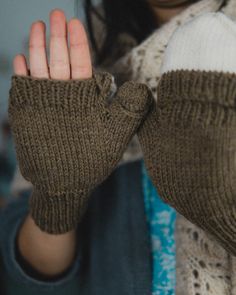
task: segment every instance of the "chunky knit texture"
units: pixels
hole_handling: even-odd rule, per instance
[[[12,80],[12,87],[10,91],[9,116],[14,136],[18,160],[22,174],[34,187],[31,199],[31,214],[36,223],[41,229],[50,233],[58,234],[66,232],[74,228],[80,220],[84,213],[90,192],[108,176],[116,166],[129,142],[147,113],[153,98],[145,85],[127,82],[118,90],[116,98],[111,102],[109,96],[113,82],[112,76],[106,73],[100,73],[95,75],[90,79],[81,81],[77,80],[63,81],[44,79],[35,79],[28,77],[14,76]]]
[[[163,75],[159,84],[157,105],[139,132],[139,137],[143,150],[146,164],[151,177],[161,197],[189,220],[214,236],[228,252],[236,255],[236,141],[235,137],[236,123],[235,99],[236,95],[236,75],[214,72],[188,71],[181,70],[167,73]]]

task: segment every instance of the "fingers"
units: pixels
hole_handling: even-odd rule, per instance
[[[14,72],[16,75],[27,76],[28,74],[27,64],[26,59],[24,55],[17,55],[14,59],[13,64]]]
[[[45,34],[46,28],[44,23],[40,21],[39,21],[32,24],[30,34],[29,48],[30,64],[30,68],[31,76],[37,78],[47,78],[49,77],[47,60],[46,53],[46,39]]]
[[[68,24],[69,39],[70,49],[70,53],[71,73],[72,79],[84,79],[91,78],[92,76],[92,70],[91,59],[88,42],[86,33],[84,28],[81,22],[77,19],[72,19]]]
[[[69,80],[70,78],[70,70],[69,55],[67,42],[67,38],[66,19],[63,11],[57,9],[51,12],[50,17],[50,32],[51,36],[50,41],[50,75],[52,79]]]
[[[38,21],[32,24],[30,32],[29,49],[30,72],[32,77],[39,78],[49,78],[62,80],[77,79],[86,79],[92,77],[92,67],[89,46],[85,30],[81,22],[77,19],[73,19],[68,23],[69,41],[70,48],[68,48],[67,35],[67,24],[65,15],[63,11],[56,9],[51,12],[50,17],[50,56],[49,67],[48,64],[46,49],[46,26],[42,21]],[[26,60],[23,55],[17,55],[14,61],[14,73],[20,75],[28,75],[28,70]]]

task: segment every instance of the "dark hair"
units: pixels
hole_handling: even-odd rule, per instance
[[[104,17],[99,13],[96,7],[92,4],[91,0],[85,0],[85,11],[87,24],[87,28],[90,36],[91,43],[96,55],[96,61],[99,65],[112,51],[116,45],[117,37],[122,33],[127,33],[133,37],[140,44],[156,27],[156,23],[154,15],[151,10],[146,0],[102,0],[102,5],[104,13]],[[92,15],[95,14],[105,25],[106,33],[106,37],[99,51],[94,34],[94,30],[92,22]]]
[[[102,16],[97,9],[97,7],[92,4],[92,0],[84,0],[85,8],[85,12],[88,32],[89,32],[91,43],[96,56],[95,63],[100,64],[112,52],[117,43],[117,39],[120,34],[125,32],[131,35],[136,40],[139,45],[145,38],[149,36],[157,26],[156,20],[152,11],[146,0],[102,0],[102,6],[104,12]],[[100,49],[96,42],[92,19],[93,14],[103,22],[105,26],[106,34],[105,39]],[[188,0],[193,3],[201,0]],[[222,6],[223,7],[228,1],[224,0]]]

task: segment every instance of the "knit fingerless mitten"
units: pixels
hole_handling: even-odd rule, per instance
[[[64,233],[74,228],[82,217],[87,205],[89,195],[94,188],[108,177],[119,161],[130,140],[136,131],[146,114],[152,101],[150,93],[145,85],[127,82],[120,88],[112,102],[108,100],[113,82],[112,77],[107,73],[100,73],[87,80],[81,80],[61,81],[45,79],[35,79],[28,77],[14,76],[12,80],[12,87],[10,91],[9,114],[11,126],[13,131],[17,155],[21,171],[26,180],[30,181],[34,187],[30,202],[31,214],[36,224],[44,231],[56,234]]]
[[[236,25],[221,13],[214,13],[200,16],[182,27],[174,34],[167,48],[162,70],[163,74],[158,87],[157,104],[139,132],[139,138],[144,152],[145,162],[151,177],[161,197],[189,220],[215,237],[226,250],[236,255],[236,73]]]

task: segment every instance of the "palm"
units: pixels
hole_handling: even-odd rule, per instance
[[[45,35],[46,27],[42,21],[38,21],[32,24],[30,33],[29,44],[29,68],[31,76],[37,78],[47,78],[63,80],[76,79],[86,79],[92,77],[92,68],[88,42],[84,27],[78,19],[72,19],[67,23],[64,12],[57,9],[51,12],[50,17],[50,60],[48,60],[46,52],[46,39]],[[27,63],[24,55],[17,55],[14,60],[14,70],[15,74],[24,76],[28,75]],[[67,32],[69,36],[69,43],[67,40]]]

